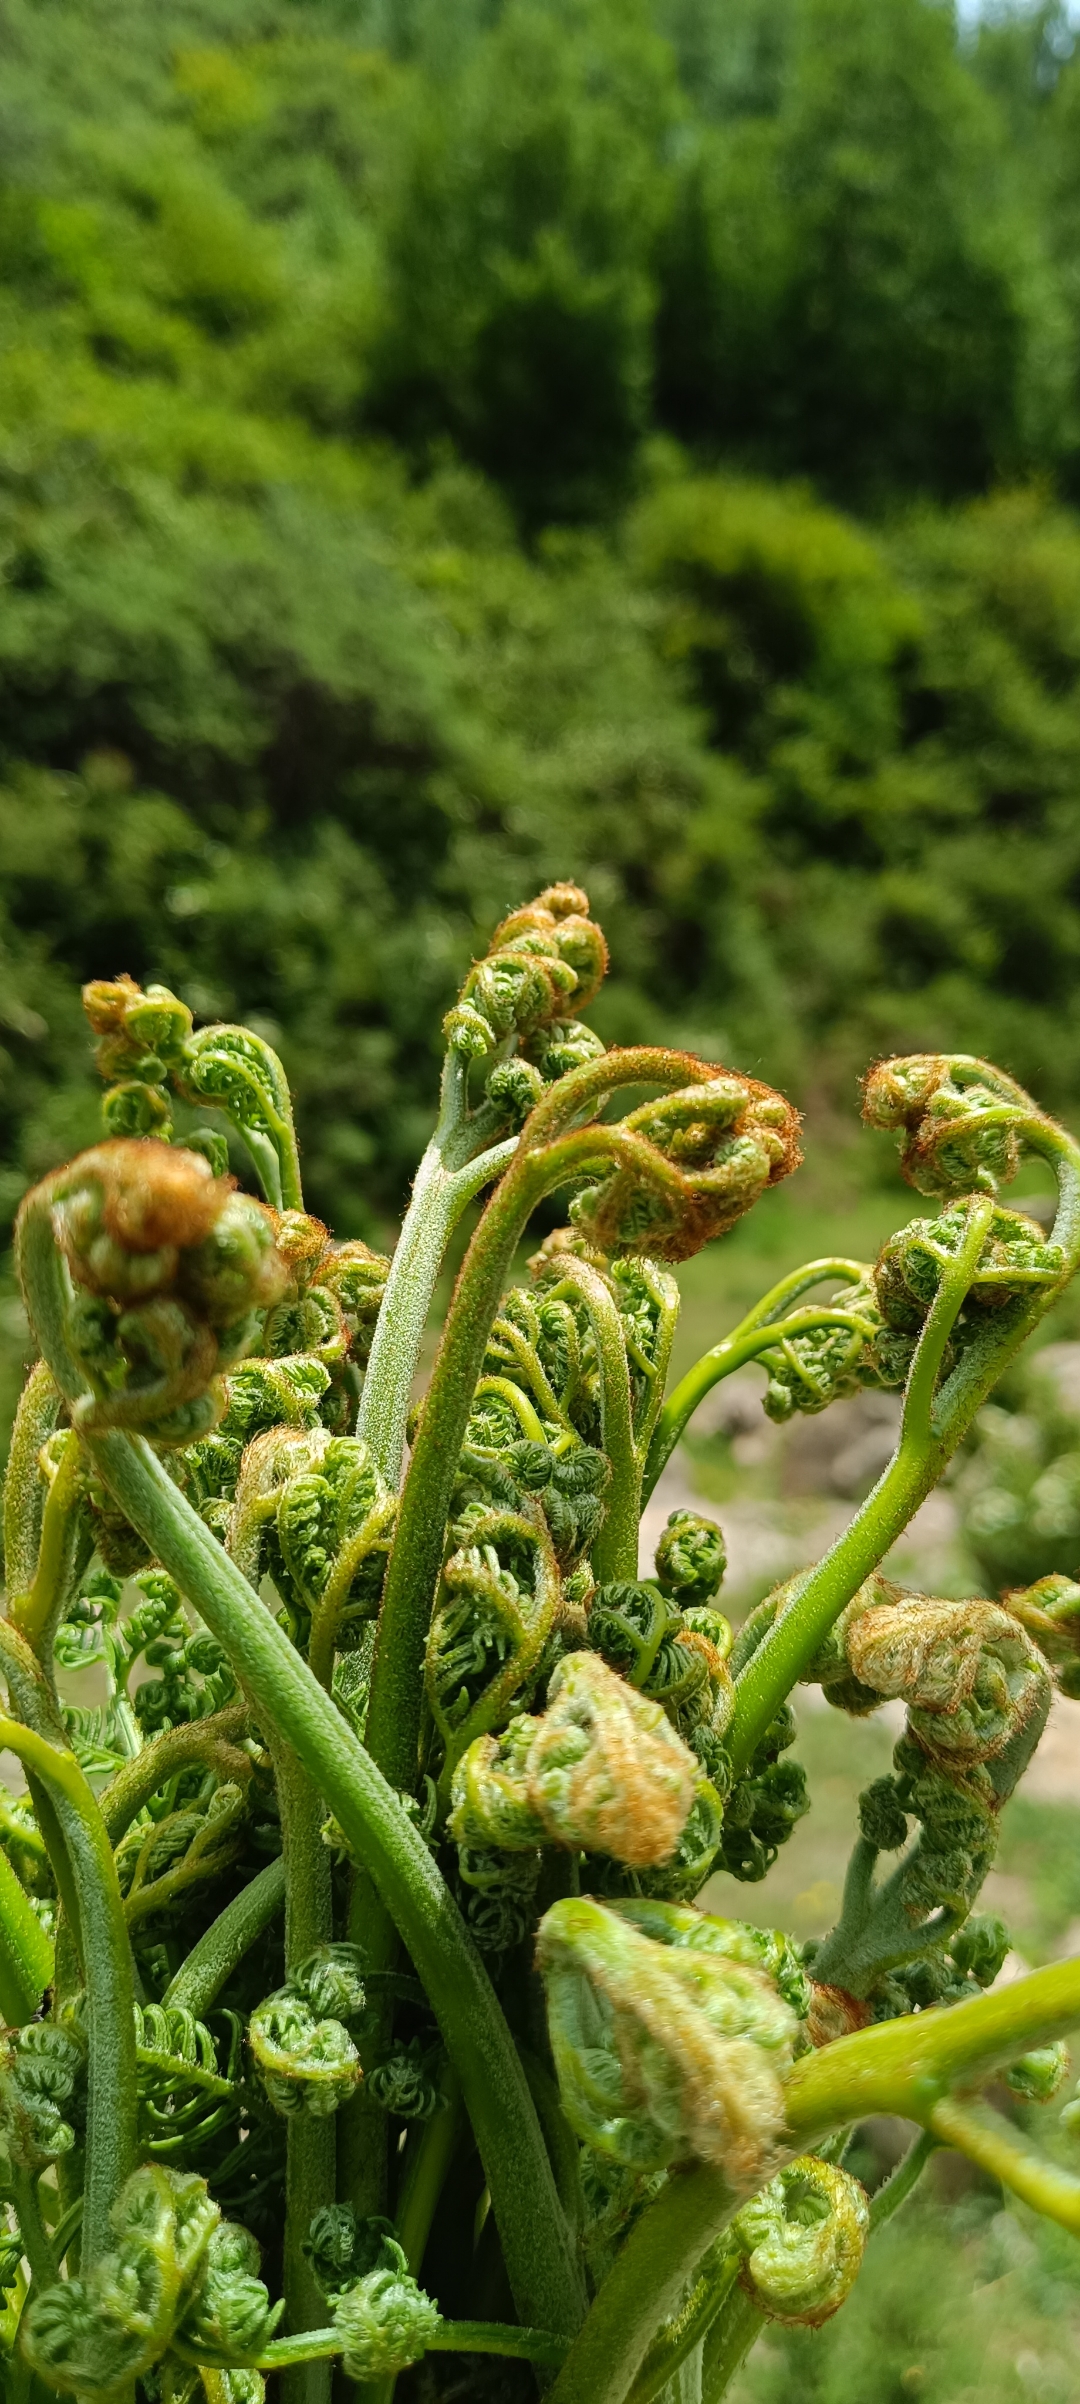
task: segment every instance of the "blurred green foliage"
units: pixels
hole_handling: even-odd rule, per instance
[[[946,1043],[988,1050],[1061,1106],[1080,1095],[1080,531],[1069,501],[1080,480],[1079,69],[1061,10],[1007,11],[966,39],[926,0],[247,0],[0,0],[0,891],[0,1205],[97,1126],[75,988],[90,973],[165,978],[205,1016],[241,1015],[279,1040],[296,1086],[310,1200],[346,1236],[397,1210],[432,1104],[436,1009],[501,910],[556,873],[583,877],[611,936],[617,968],[596,1016],[608,1039],[673,1034],[845,1110],[870,1054]]]
[[[1063,1392],[1052,1371],[1056,1356],[1051,1350],[1041,1364],[1038,1353],[1025,1367],[1015,1366],[997,1397],[980,1412],[956,1486],[963,1536],[979,1572],[993,1592],[1029,1583],[1055,1572],[1075,1577],[1080,1570],[1080,1428],[1075,1393]]]

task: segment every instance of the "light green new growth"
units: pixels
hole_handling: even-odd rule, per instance
[[[1065,1962],[992,1992],[1008,1935],[976,1909],[1000,1815],[1076,1662],[1055,1580],[1023,1596],[961,1601],[901,1593],[879,1567],[1006,1366],[1080,1260],[1080,1152],[1009,1077],[966,1055],[888,1061],[867,1078],[866,1117],[899,1133],[908,1181],[941,1206],[891,1237],[877,1263],[818,1259],[779,1284],[665,1395],[680,1290],[672,1271],[799,1165],[795,1112],[760,1082],[674,1050],[606,1051],[582,1018],[607,966],[604,940],[579,889],[556,885],[503,923],[448,1014],[441,1107],[393,1259],[333,1238],[307,1211],[283,1063],[243,1027],[195,1028],[181,999],[123,978],[86,989],[106,1091],[106,1139],[31,1191],[18,1218],[19,1275],[40,1353],[19,1407],[5,1491],[4,1744],[22,1762],[28,1794],[0,1812],[0,2165],[21,2269],[1,2322],[14,2382],[105,2404],[259,2404],[272,2372],[288,2404],[328,2404],[335,2361],[374,2404],[424,2355],[435,2396],[454,2383],[454,2354],[503,2354],[560,2404],[671,2404],[686,2384],[716,2404],[767,2317],[815,2326],[844,2305],[873,2231],[910,2192],[933,2145],[955,2145],[1036,2208],[1080,2235],[1080,2184],[982,2098],[999,2071],[1024,2100],[1051,2096],[1080,2006],[1080,1965]],[[726,1547],[714,1521],[676,1509],[642,1573],[640,1513],[693,1410],[718,1379],[756,1360],[776,1420],[876,1384],[904,1392],[897,1453],[832,1550],[732,1629],[717,1605]],[[899,1699],[908,1713],[891,1772],[864,1793],[839,1922],[814,1946],[694,1908],[712,1867],[758,1879],[808,1805],[787,1698],[801,1679],[858,1714]],[[840,2159],[853,2121],[883,2110],[917,2121],[925,2134],[872,2208]],[[488,1187],[419,1405],[417,1364],[451,1233]],[[998,1198],[1027,1155],[1052,1167],[1060,1203],[1051,1235]],[[570,1213],[513,1283],[514,1256],[537,1206],[562,1191]],[[260,1195],[236,1189],[223,1127],[251,1165]],[[215,1121],[178,1133],[172,1105]]]

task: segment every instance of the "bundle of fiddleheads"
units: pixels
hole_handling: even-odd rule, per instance
[[[123,977],[86,989],[105,1092],[105,1140],[36,1186],[19,1214],[18,1263],[39,1352],[19,1408],[5,1492],[4,1745],[21,1763],[26,1795],[0,1795],[1,2345],[53,2392],[131,2404],[259,2404],[273,2375],[287,2404],[328,2404],[334,2363],[387,2404],[400,2371],[464,2351],[533,2366],[557,2404],[673,2404],[684,2370],[711,2404],[766,2318],[818,2325],[850,2292],[873,2218],[841,2158],[853,2119],[883,2109],[923,2123],[907,2185],[932,2144],[957,2145],[1044,2211],[1080,2229],[1080,2185],[979,2096],[998,2071],[1024,2102],[1053,2094],[1080,1999],[1077,1966],[1060,1963],[992,1993],[1009,1939],[977,1906],[1001,1810],[1037,1745],[1054,1686],[1080,1688],[1077,1588],[1063,1577],[1002,1597],[923,1598],[892,1586],[880,1565],[1007,1364],[1080,1260],[1080,1152],[1020,1088],[987,1063],[955,1055],[886,1062],[866,1080],[866,1117],[900,1133],[905,1175],[941,1207],[897,1232],[876,1261],[817,1259],[782,1280],[667,1392],[680,1292],[673,1270],[798,1165],[796,1114],[762,1083],[677,1050],[605,1047],[584,1021],[608,957],[584,893],[559,884],[503,922],[448,1013],[440,1110],[393,1257],[333,1237],[306,1209],[286,1069],[260,1035],[195,1022],[181,998]],[[866,1385],[904,1389],[896,1456],[829,1554],[759,1605],[735,1636],[720,1606],[726,1545],[714,1520],[679,1506],[642,1562],[640,1515],[684,1426],[719,1377],[759,1362],[770,1416],[817,1411]],[[906,1707],[892,1773],[866,1790],[839,1923],[801,1955],[780,1932],[700,1908],[711,1871],[759,1880],[809,1803],[790,1696],[806,1680],[846,1712]],[[454,1227],[486,1190],[422,1401],[415,1398],[424,1337]],[[1060,1209],[1049,1237],[997,1191],[1033,1155],[1057,1177]],[[534,1211],[561,1191],[570,1213],[514,1282],[514,1262]]]

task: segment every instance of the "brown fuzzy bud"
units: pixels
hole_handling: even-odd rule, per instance
[[[464,1755],[454,1776],[452,1832],[463,1845],[525,1848],[546,1841],[608,1855],[641,1870],[671,1860],[690,1813],[700,1772],[697,1760],[671,1726],[660,1704],[641,1696],[592,1652],[565,1656],[551,1679],[547,1711],[537,1718],[515,1718],[503,1738],[479,1736]]]
[[[226,1398],[216,1375],[249,1349],[261,1326],[259,1315],[279,1299],[288,1278],[274,1243],[272,1215],[226,1178],[216,1179],[202,1155],[149,1139],[118,1139],[83,1153],[26,1198],[24,1215],[48,1206],[56,1239],[76,1286],[69,1314],[68,1341],[93,1392],[73,1405],[75,1424],[88,1431],[115,1426],[138,1427],[161,1442],[183,1443],[206,1432],[220,1415]]]
[[[865,1612],[851,1623],[846,1634],[847,1657],[856,1679],[884,1698],[905,1700],[909,1709],[911,1730],[924,1750],[944,1761],[986,1762],[1005,1750],[1014,1734],[1049,1698],[1049,1679],[1039,1652],[1017,1620],[998,1606],[982,1599],[957,1601],[912,1596]]]
[[[544,1978],[554,2056],[564,2111],[585,2142],[643,2170],[694,2157],[721,2168],[733,2186],[749,2186],[770,2172],[783,2131],[783,2081],[790,2070],[799,2022],[764,1970],[719,1954],[656,1941],[590,1897],[564,1899],[548,1910],[538,1933],[538,1963]]]
[[[90,1290],[120,1300],[134,1299],[168,1287],[175,1279],[180,1251],[201,1246],[213,1231],[235,1182],[232,1178],[216,1180],[205,1158],[149,1138],[111,1141],[82,1154],[53,1182],[55,1231],[74,1278]]]
[[[757,1081],[727,1071],[703,1075],[701,1081],[642,1106],[620,1122],[620,1133],[631,1140],[623,1157],[604,1169],[598,1181],[579,1194],[570,1211],[575,1224],[602,1253],[645,1253],[658,1260],[683,1261],[735,1224],[768,1186],[782,1180],[799,1164],[798,1115],[779,1093]]]

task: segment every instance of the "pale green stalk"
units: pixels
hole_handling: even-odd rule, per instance
[[[13,1429],[4,1484],[4,1555],[8,1596],[26,1593],[33,1584],[37,1567],[46,1490],[39,1465],[40,1449],[57,1427],[63,1399],[45,1360],[33,1365],[21,1395]]]
[[[470,1128],[466,1096],[468,1063],[451,1050],[444,1066],[439,1122],[419,1166],[377,1320],[357,1419],[357,1433],[368,1445],[385,1481],[395,1489],[400,1482],[410,1396],[436,1285],[451,1234],[467,1204],[507,1165],[517,1147],[517,1138],[506,1139],[469,1158],[479,1137],[475,1122]]]

